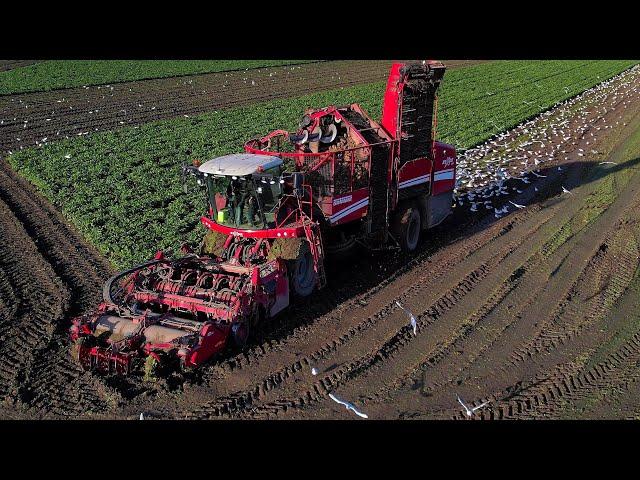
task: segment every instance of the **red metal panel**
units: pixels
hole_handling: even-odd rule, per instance
[[[367,214],[369,199],[369,188],[362,188],[345,195],[338,196],[333,198],[332,213],[329,220],[332,225],[338,225],[362,218]]]
[[[247,238],[282,238],[280,237],[291,238],[304,237],[303,227],[267,229],[257,230],[243,230],[219,224],[207,217],[201,217],[201,221],[206,228],[228,235],[230,234]]]
[[[455,186],[456,152],[455,148],[451,145],[436,141],[434,144],[434,169],[432,179],[432,195],[437,195],[441,193],[453,190]]]
[[[402,63],[393,63],[391,68],[384,97],[384,99],[381,124],[394,139],[399,138],[399,127],[398,122],[403,84],[400,83],[401,79],[400,69],[405,65]]]
[[[431,177],[432,161],[427,158],[422,158],[407,162],[401,167],[398,173],[398,189],[407,188],[413,186],[422,185],[431,181]]]

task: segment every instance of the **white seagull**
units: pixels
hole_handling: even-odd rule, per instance
[[[509,203],[513,204],[516,208],[521,209],[526,208],[525,206],[521,205],[518,204],[509,200]]]
[[[603,161],[605,162],[600,162],[600,165],[607,164],[617,164],[617,162],[609,161]]]
[[[539,174],[534,171],[529,172],[531,173],[537,177],[542,178],[546,178],[546,176],[542,175]]]
[[[562,185],[562,189],[563,193],[566,193],[571,194],[571,191],[570,191],[563,186]]]
[[[483,403],[475,407],[469,408],[462,400],[457,394],[457,398],[458,402],[462,405],[465,410],[465,415],[470,418],[474,415],[476,411],[480,409],[490,403],[489,401]]]
[[[140,413],[139,421],[140,420],[144,420],[144,416],[143,413]]]
[[[363,418],[368,418],[368,416],[367,415],[363,413],[358,411],[354,406],[354,405],[348,402],[339,399],[332,394],[329,394],[329,397],[337,403],[342,405],[345,406],[347,410],[351,410],[352,411],[357,415]]]
[[[396,300],[396,302],[395,302],[398,306],[400,308],[410,317],[410,323],[413,329],[413,332],[414,336],[417,335],[417,322],[415,317],[409,310],[404,307]]]
[[[312,375],[316,376],[319,372],[318,371],[314,366],[311,370]]]

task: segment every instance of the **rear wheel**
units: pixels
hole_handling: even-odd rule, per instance
[[[420,235],[421,225],[421,216],[418,208],[413,205],[409,205],[400,209],[396,216],[394,224],[394,234],[400,245],[401,249],[405,252],[413,252],[417,247]]]

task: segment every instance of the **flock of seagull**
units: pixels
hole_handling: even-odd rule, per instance
[[[640,66],[636,66],[594,87],[571,99],[558,103],[533,119],[522,123],[511,130],[499,134],[487,142],[458,156],[455,196],[458,208],[468,205],[470,212],[493,209],[495,217],[499,218],[508,213],[510,204],[517,209],[523,209],[527,207],[510,200],[497,207],[494,202],[502,196],[524,192],[518,187],[508,187],[505,182],[510,179],[521,180],[523,189],[532,184],[533,178],[547,178],[540,171],[541,165],[566,161],[569,154],[575,152],[579,140],[587,139],[586,146],[592,144],[599,131],[614,128],[608,125],[604,114],[618,108],[626,109],[629,102],[638,92],[638,87],[628,88],[640,73]],[[469,406],[456,394],[457,402],[462,406],[464,415],[469,418],[491,403],[490,399],[475,406]],[[341,399],[330,393],[329,397],[335,402],[362,418],[369,418],[351,403]],[[396,300],[395,304],[407,314],[413,335],[417,335],[417,320],[413,313]],[[581,148],[577,148],[577,157],[583,157],[587,154],[599,154],[595,149],[587,153]],[[562,194],[572,195],[571,190],[562,185]],[[609,99],[618,105],[606,107],[605,101]],[[320,373],[314,366],[310,372],[315,376]],[[602,161],[599,165],[616,164],[611,161]],[[563,166],[558,166],[557,171],[564,171]],[[595,126],[599,122],[605,125]],[[538,188],[533,184],[536,193]]]
[[[501,197],[523,193],[526,188],[538,179],[548,177],[539,170],[555,162],[565,162],[574,151],[580,157],[600,154],[591,147],[599,133],[614,127],[606,122],[605,114],[618,108],[626,109],[629,102],[638,92],[637,87],[628,88],[640,72],[640,67],[636,66],[568,100],[556,103],[553,107],[530,120],[523,122],[512,129],[498,134],[483,144],[458,154],[457,175],[454,207],[467,207],[470,212],[492,210],[497,219],[510,212],[511,205],[518,209],[526,207],[512,201],[504,202]],[[577,148],[578,141],[586,139],[585,148]],[[562,185],[562,194],[571,194],[569,189]],[[606,105],[607,99],[618,106]],[[557,171],[562,172],[565,168],[559,165]],[[615,162],[600,162],[601,166]],[[538,193],[538,187],[534,185],[534,191]],[[508,185],[507,180],[515,180]]]

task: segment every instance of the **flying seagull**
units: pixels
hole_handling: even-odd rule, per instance
[[[404,307],[396,300],[396,304],[410,317],[410,322],[413,329],[413,334],[417,336],[417,322],[415,317],[409,310]]]
[[[562,189],[563,193],[566,193],[571,194],[571,191],[570,191],[563,186],[562,185]]]
[[[546,178],[546,176],[542,175],[539,174],[534,171],[529,172],[540,178]]]
[[[465,415],[470,418],[474,415],[476,411],[480,409],[490,403],[489,401],[483,403],[475,407],[469,408],[462,400],[457,394],[457,398],[458,402],[462,405],[465,411]]]
[[[518,204],[509,200],[509,202],[515,206],[515,207],[519,209],[526,208],[525,206],[521,205]]]
[[[319,372],[318,371],[314,366],[311,370],[312,375],[316,376]]]
[[[369,417],[365,414],[360,412],[354,407],[354,405],[348,402],[339,399],[332,394],[329,394],[329,397],[337,403],[342,405],[345,406],[347,410],[351,410],[352,411],[357,415],[363,418],[367,418]]]

